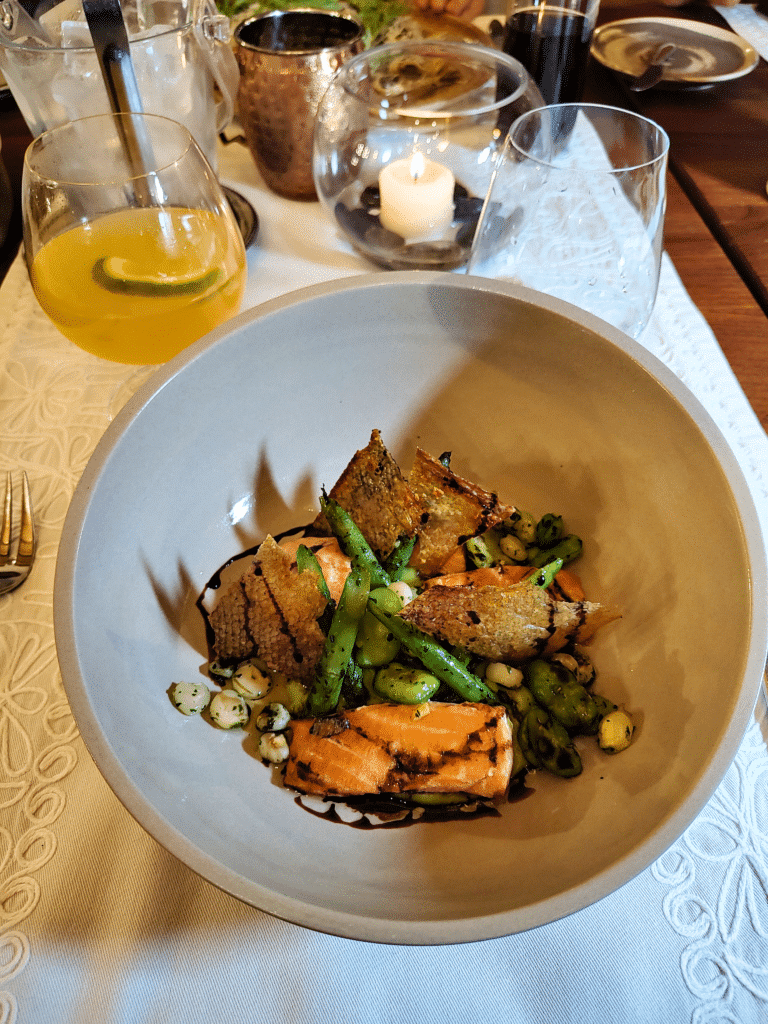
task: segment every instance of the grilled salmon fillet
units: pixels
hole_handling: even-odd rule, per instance
[[[617,611],[597,603],[585,601],[571,602],[556,600],[541,588],[525,582],[486,586],[448,586],[432,585],[405,607],[399,614],[405,620],[444,643],[462,648],[480,657],[516,664],[534,657],[546,656],[560,650],[570,642],[587,643],[600,627],[620,617]]]
[[[327,718],[295,720],[285,776],[285,785],[305,793],[341,797],[404,793],[463,793],[496,800],[505,796],[511,774],[513,755],[511,727],[503,708],[471,703],[453,704],[430,702],[420,705],[377,704],[340,712]]]

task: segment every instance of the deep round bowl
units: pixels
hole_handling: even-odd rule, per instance
[[[475,44],[444,41],[390,43],[364,52],[346,62],[338,71],[320,103],[315,127],[313,172],[317,196],[355,249],[379,266],[391,269],[453,269],[466,263],[495,164],[511,124],[521,114],[544,104],[539,91],[521,64],[497,50]],[[445,188],[435,193],[429,174],[442,178]]]
[[[161,369],[112,423],[87,466],[69,509],[59,556],[55,593],[56,637],[64,685],[81,733],[103,775],[130,812],[159,842],[207,880],[256,907],[302,925],[353,938],[399,943],[448,943],[490,938],[542,925],[599,900],[649,865],[683,832],[716,788],[738,747],[756,700],[766,655],[766,562],[756,511],[736,459],[703,407],[669,370],[634,341],[568,304],[517,287],[456,275],[411,272],[373,275],[312,287],[244,313]],[[406,470],[416,443],[435,454],[451,449],[456,470],[534,513],[558,511],[586,544],[579,570],[589,595],[620,607],[624,615],[592,645],[601,691],[630,710],[638,726],[632,747],[613,758],[585,743],[585,770],[576,780],[530,777],[531,797],[503,806],[500,817],[365,831],[319,819],[301,809],[254,756],[252,737],[181,716],[167,697],[171,682],[199,677],[207,653],[194,599],[212,573],[232,554],[314,515],[321,485],[331,485],[374,426]]]

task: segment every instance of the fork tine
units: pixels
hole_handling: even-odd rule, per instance
[[[21,523],[18,550],[15,560],[16,566],[30,566],[35,558],[36,543],[34,523],[32,512],[27,474],[23,471],[22,478],[22,496]]]
[[[6,485],[3,506],[3,511],[2,520],[0,524],[0,566],[7,564],[10,558],[10,549],[12,522],[12,485],[10,472],[6,473]]]

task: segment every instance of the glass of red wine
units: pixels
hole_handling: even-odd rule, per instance
[[[503,49],[507,54],[520,61],[537,84],[547,104],[576,103],[582,99],[592,36],[598,14],[599,0],[510,0]]]

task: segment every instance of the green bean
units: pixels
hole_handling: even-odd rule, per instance
[[[351,658],[342,678],[341,696],[347,708],[358,707],[367,702],[368,692],[364,684],[363,669]]]
[[[320,500],[321,509],[333,533],[339,541],[340,545],[354,566],[367,571],[372,587],[387,587],[391,581],[389,576],[383,568],[353,519],[338,503],[323,491]]]
[[[525,686],[521,685],[512,689],[507,690],[501,695],[503,702],[517,719],[522,719],[529,710],[536,705],[532,692]]]
[[[538,703],[544,708],[570,733],[591,733],[599,720],[598,706],[586,689],[576,681],[575,676],[560,663],[536,659],[525,668],[525,677],[531,692]]]
[[[434,675],[422,669],[410,668],[394,661],[380,669],[376,674],[373,685],[374,690],[382,697],[394,703],[411,705],[425,703],[431,699],[439,688],[441,681]]]
[[[388,627],[390,631],[410,654],[420,660],[426,669],[436,676],[466,701],[497,704],[499,699],[482,681],[431,637],[423,633],[401,618],[388,612],[381,607],[375,594],[369,601],[368,607],[376,617]]]
[[[353,567],[347,578],[330,626],[308,698],[307,708],[310,715],[316,717],[332,711],[337,705],[348,664],[352,655],[359,622],[366,609],[370,587],[370,580],[366,571]]]
[[[393,550],[390,554],[384,566],[384,570],[393,582],[402,579],[401,575],[407,568],[414,549],[417,538],[416,534],[410,538],[403,534],[398,540]]]
[[[424,806],[447,806],[466,803],[470,800],[467,794],[461,793],[410,793],[407,798],[413,803]]]
[[[479,536],[473,537],[466,541],[464,547],[470,562],[477,568],[491,567],[508,563],[514,560],[507,556],[502,545],[502,534],[495,528],[491,528]],[[519,545],[524,549],[524,545],[518,540]]]
[[[519,727],[519,737],[521,748],[529,764],[533,767],[542,767],[555,775],[562,777],[573,777],[582,771],[581,759],[566,730],[542,708],[532,708],[525,716]]]
[[[555,558],[562,558],[564,565],[576,559],[581,554],[583,545],[581,540],[577,535],[569,534],[549,549],[539,551],[535,554],[529,555],[529,563],[536,567],[541,567]]]
[[[543,711],[535,705],[523,716],[518,727],[518,740],[524,757],[529,766],[533,768],[541,768],[543,765],[540,757],[532,741],[529,729],[528,713],[532,714]]]
[[[528,762],[521,746],[519,737],[520,729],[520,723],[513,718],[510,722],[512,737],[513,762],[510,774],[510,778],[514,779],[522,770],[528,767]]]
[[[331,600],[331,595],[324,576],[322,568],[315,554],[305,544],[300,544],[297,550],[297,565],[299,573],[306,571],[312,571],[317,577],[318,588],[323,596],[329,601]]]
[[[421,576],[416,568],[409,565],[403,568],[397,575],[397,582],[403,582],[407,584],[413,589],[417,589],[421,582]]]
[[[563,531],[563,517],[550,513],[546,513],[539,521],[536,527],[535,541],[538,546],[544,548],[550,548],[561,539]]]
[[[547,563],[541,568],[539,572],[530,578],[531,584],[545,589],[551,585],[557,574],[563,567],[563,559],[557,558],[552,561]]]
[[[598,715],[593,727],[588,733],[592,735],[597,733],[601,721],[604,717],[612,712],[617,710],[617,706],[607,698],[597,693],[592,693],[591,696],[598,710]]]

